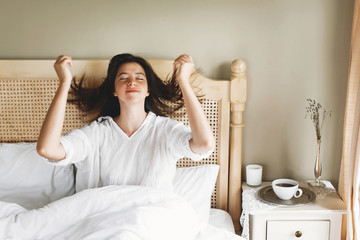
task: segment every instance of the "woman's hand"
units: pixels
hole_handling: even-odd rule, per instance
[[[189,55],[183,54],[174,60],[174,67],[176,71],[176,78],[179,83],[179,84],[189,82],[190,77],[191,75],[194,71],[194,63],[192,57]]]
[[[57,59],[55,63],[54,62],[54,67],[57,74],[61,83],[63,82],[66,83],[70,83],[72,79],[72,75],[70,71],[70,67],[72,66],[72,59],[70,56],[60,55]]]

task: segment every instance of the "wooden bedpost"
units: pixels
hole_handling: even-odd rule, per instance
[[[246,74],[246,63],[242,60],[234,60],[231,65],[231,96],[230,94],[231,102],[231,121],[230,125],[231,129],[230,150],[230,160],[229,183],[229,195],[228,202],[229,212],[235,224],[235,228],[239,227],[239,221],[241,213],[241,175],[242,153],[242,129],[244,125],[242,119],[242,114],[244,110],[246,99],[246,87],[247,83]]]

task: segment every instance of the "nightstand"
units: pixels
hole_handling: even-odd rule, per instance
[[[346,213],[346,208],[336,191],[331,191],[325,196],[318,195],[316,199],[309,203],[302,205],[287,206],[266,204],[257,198],[255,193],[251,199],[251,194],[243,194],[243,210],[246,206],[244,204],[251,204],[255,206],[248,213],[248,227],[250,240],[287,240],[291,239],[308,240],[340,240],[341,236],[342,219],[342,215]],[[245,183],[242,184],[243,193],[248,190],[254,192],[265,186],[271,185],[271,182],[264,182],[261,187],[255,189],[250,187]],[[329,181],[326,186],[333,188]],[[311,187],[306,188],[311,189]]]

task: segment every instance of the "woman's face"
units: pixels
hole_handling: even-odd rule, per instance
[[[118,70],[115,78],[114,87],[114,96],[118,97],[120,105],[124,104],[133,103],[131,104],[139,103],[144,104],[146,98],[149,94],[147,81],[145,72],[143,68],[137,63],[132,62],[130,63],[126,63],[121,65]]]

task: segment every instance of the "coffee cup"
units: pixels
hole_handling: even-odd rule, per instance
[[[277,179],[272,182],[272,187],[277,197],[283,200],[289,200],[293,197],[298,198],[303,194],[302,189],[299,188],[299,185],[297,181],[290,179]]]

